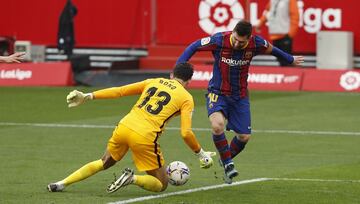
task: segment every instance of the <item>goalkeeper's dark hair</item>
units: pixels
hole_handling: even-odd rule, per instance
[[[234,30],[239,36],[247,36],[249,38],[251,36],[252,32],[252,24],[249,22],[245,20],[242,20],[238,22],[235,27]]]
[[[177,64],[173,70],[173,73],[174,77],[178,78],[184,81],[187,81],[191,79],[193,75],[194,69],[193,70],[193,65],[189,63],[185,62],[183,63],[181,63]]]

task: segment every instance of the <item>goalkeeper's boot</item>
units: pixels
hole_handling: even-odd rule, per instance
[[[123,187],[124,187],[132,183],[133,181],[134,174],[134,170],[130,169],[131,168],[126,168],[123,172],[123,173],[117,180],[115,176],[115,181],[110,184],[107,189],[108,194],[109,193],[112,193]]]
[[[48,183],[47,190],[50,192],[61,192],[65,187],[64,185],[56,183],[50,183],[49,185]]]

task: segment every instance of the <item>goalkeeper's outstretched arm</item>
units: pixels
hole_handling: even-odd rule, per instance
[[[203,150],[200,145],[195,135],[192,130],[192,111],[194,106],[193,101],[189,100],[183,104],[183,105],[181,109],[181,134],[186,144],[194,151],[196,156],[198,156],[201,168],[208,168],[212,166],[213,165],[213,161],[212,157],[216,155],[216,153],[214,152],[208,152]]]
[[[80,91],[76,90],[73,90],[68,94],[66,99],[67,99],[68,106],[69,108],[78,106],[82,104],[88,100],[94,99],[93,98],[93,94],[91,93],[84,93]]]
[[[109,99],[123,97],[121,96],[136,95],[141,94],[143,90],[147,83],[149,83],[149,80],[145,80],[140,82],[139,82],[119,87],[108,88],[99,90],[92,93],[84,93],[80,91],[76,90],[71,91],[68,95],[67,98],[68,107],[75,107],[80,105],[84,103],[89,100],[96,99]]]

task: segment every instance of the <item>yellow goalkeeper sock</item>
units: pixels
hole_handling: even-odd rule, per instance
[[[159,192],[161,191],[163,186],[161,182],[155,177],[150,175],[135,175],[134,178],[134,184],[138,186],[143,188],[143,189],[154,192]]]
[[[62,183],[66,186],[67,186],[73,183],[80,181],[89,177],[104,169],[103,167],[103,163],[101,159],[97,160],[92,162],[90,162],[83,166],[79,169],[74,172],[63,180],[62,180],[61,184]]]

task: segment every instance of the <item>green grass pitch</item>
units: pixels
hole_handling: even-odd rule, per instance
[[[33,88],[0,87],[0,203],[101,203],[116,202],[153,195],[163,195],[165,197],[141,201],[138,203],[262,203],[360,203],[360,95],[355,93],[282,92],[269,92],[251,91],[252,126],[254,131],[251,140],[244,151],[234,160],[239,173],[234,182],[260,178],[268,178],[263,181],[199,191],[177,195],[168,195],[168,193],[224,184],[222,178],[222,169],[216,164],[210,169],[204,170],[199,168],[198,159],[182,141],[179,131],[179,118],[175,118],[168,124],[168,128],[162,136],[160,142],[167,163],[176,160],[184,161],[191,169],[191,178],[186,185],[179,187],[170,186],[165,192],[158,194],[148,192],[135,186],[130,186],[113,194],[107,194],[105,188],[113,179],[113,173],[119,174],[124,167],[134,168],[130,153],[120,162],[113,167],[88,179],[68,187],[63,193],[49,193],[46,189],[47,184],[63,178],[86,163],[101,158],[114,126],[131,108],[137,97],[128,97],[120,99],[92,101],[74,109],[67,108],[65,97],[74,87],[58,88],[37,87]],[[192,90],[196,106],[193,118],[193,126],[198,139],[206,150],[215,150],[210,134],[203,90]],[[93,88],[75,87],[86,92],[96,90]],[[234,135],[230,132],[226,132],[229,140]]]

